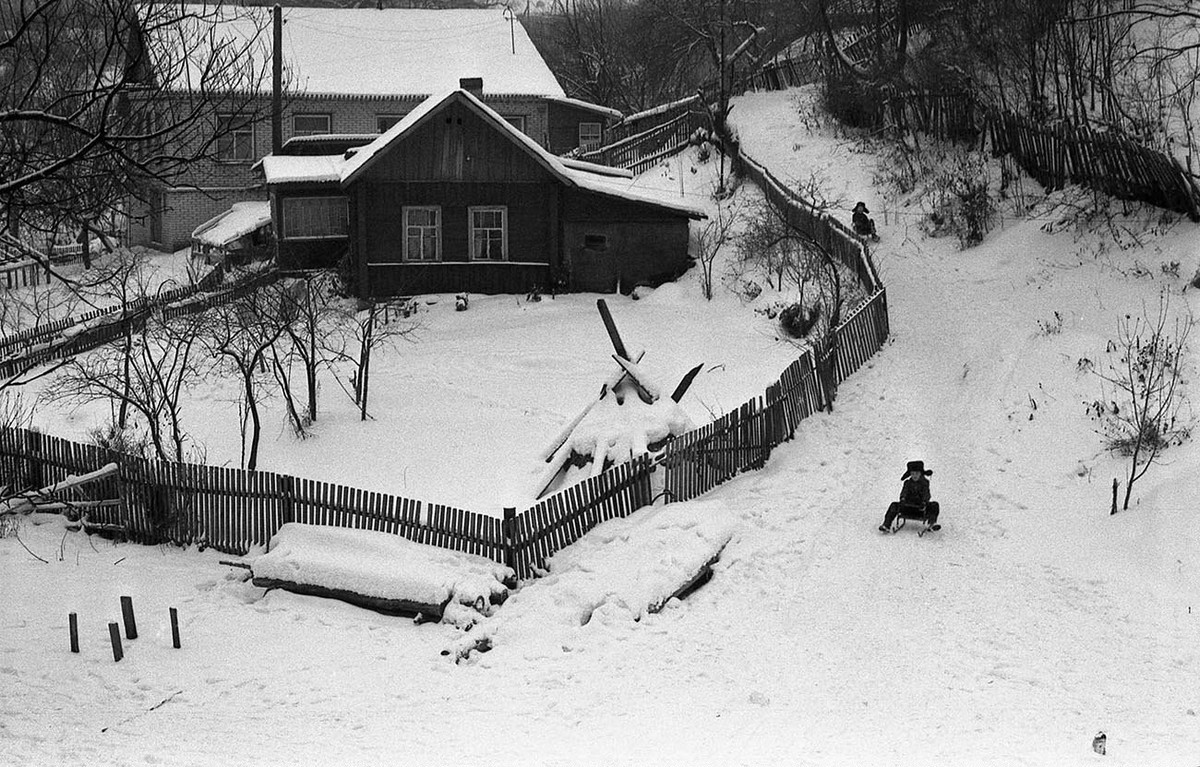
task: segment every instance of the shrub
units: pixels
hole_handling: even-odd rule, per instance
[[[972,152],[959,155],[951,160],[950,167],[939,172],[932,183],[931,197],[932,209],[927,218],[927,233],[931,236],[954,234],[964,249],[981,243],[990,228],[996,212],[996,203],[990,192],[986,160],[980,153]]]
[[[784,308],[779,315],[780,326],[786,334],[794,338],[803,338],[809,335],[819,320],[821,312],[819,303],[806,308],[800,303],[793,303]]]
[[[142,457],[149,457],[153,451],[147,435],[130,426],[121,429],[116,423],[111,423],[106,426],[93,429],[88,432],[88,438],[92,444],[115,452]]]

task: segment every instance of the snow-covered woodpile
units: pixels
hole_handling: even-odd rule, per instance
[[[645,355],[644,349],[631,355],[623,343],[604,299],[598,299],[597,304],[615,350],[611,356],[617,365],[616,371],[602,385],[597,399],[590,402],[559,433],[540,454],[548,466],[537,483],[538,497],[543,497],[556,487],[568,485],[574,469],[587,470],[587,476],[597,476],[606,469],[640,455],[659,449],[673,437],[694,429],[695,425],[678,404],[700,369],[699,365],[687,373],[676,388],[667,396],[663,396],[664,388],[639,365]]]

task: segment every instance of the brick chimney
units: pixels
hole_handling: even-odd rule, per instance
[[[479,77],[473,77],[469,78],[460,78],[459,85],[460,89],[467,91],[478,98],[482,99],[483,93],[483,78]]]

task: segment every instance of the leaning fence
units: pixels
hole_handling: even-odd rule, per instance
[[[143,327],[149,312],[161,308],[166,319],[193,313],[228,302],[259,288],[278,277],[277,273],[270,271],[257,273],[233,283],[223,290],[215,290],[223,278],[223,271],[219,267],[196,283],[164,290],[152,295],[142,296],[116,307],[103,307],[81,315],[77,315],[46,323],[0,338],[0,379],[11,379],[39,366],[68,358],[122,338],[129,332]]]

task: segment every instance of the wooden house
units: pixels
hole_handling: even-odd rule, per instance
[[[430,98],[373,142],[339,155],[283,155],[264,158],[262,166],[271,194],[280,268],[297,269],[331,266],[348,253],[361,295],[375,297],[435,292],[521,293],[554,288],[604,292],[673,279],[688,266],[689,221],[705,217],[702,211],[680,201],[659,199],[630,189],[629,172],[557,157],[515,127],[476,94],[461,88]]]
[[[501,9],[455,10],[290,7],[283,9],[282,51],[285,87],[281,120],[283,140],[318,136],[379,135],[417,108],[429,95],[455,89],[462,78],[488,78],[482,99],[507,121],[554,154],[564,154],[578,147],[600,143],[604,126],[621,117],[619,111],[568,97],[517,19],[509,20]],[[186,244],[193,229],[241,201],[266,200],[267,194],[254,164],[279,147],[272,147],[270,78],[259,84],[251,105],[259,119],[240,125],[218,142],[213,161],[195,164],[172,183],[149,190],[149,202],[132,210],[129,242],[171,249]],[[260,35],[269,13],[268,8],[232,7],[212,31],[214,40],[244,40]],[[270,44],[245,45],[256,71],[270,71]],[[186,96],[186,82],[166,83],[157,98],[170,98],[175,89]],[[215,129],[227,115],[207,116]],[[196,76],[181,69],[180,78]]]

